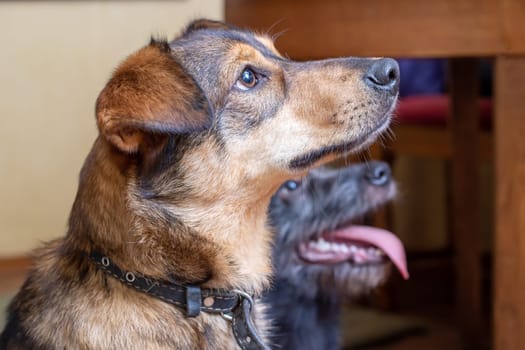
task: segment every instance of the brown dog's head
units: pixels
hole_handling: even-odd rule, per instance
[[[304,171],[311,167],[369,144],[389,124],[389,118],[397,97],[399,81],[398,63],[390,59],[370,59],[348,58],[308,62],[295,62],[285,58],[278,53],[269,38],[238,30],[233,30],[215,25],[208,28],[200,22],[191,29],[170,44],[175,56],[202,89],[207,97],[214,116],[213,125],[221,139],[235,147],[229,147],[229,151],[244,160],[263,161],[256,165],[260,170],[270,166],[291,174]]]
[[[200,20],[190,24],[182,34],[170,43],[154,41],[125,60],[115,72],[97,100],[96,113],[102,141],[114,149],[126,183],[127,202],[133,213],[140,240],[160,246],[159,240],[176,240],[178,244],[171,244],[164,260],[177,260],[175,272],[181,274],[180,266],[187,261],[175,253],[187,240],[209,242],[226,262],[216,260],[202,268],[190,269],[197,279],[205,279],[219,286],[251,287],[254,280],[264,281],[269,271],[270,239],[265,228],[265,214],[270,197],[285,179],[305,174],[308,169],[368,145],[387,127],[397,98],[399,75],[397,63],[390,59],[343,58],[311,62],[294,62],[280,55],[269,38],[226,26],[219,22]],[[144,226],[152,230],[162,222],[167,227],[176,222],[179,227],[170,236],[144,235]],[[225,269],[233,269],[232,277],[224,278],[216,276]],[[191,237],[181,234],[180,227],[184,229]]]
[[[219,22],[200,20],[190,24],[182,35],[169,44],[154,41],[148,46],[128,58],[118,69],[99,97],[97,104],[97,116],[100,129],[107,138],[123,151],[132,153],[149,143],[151,136],[168,136],[174,134],[212,132],[230,154],[246,161],[257,162],[259,168],[275,167],[290,175],[367,145],[388,126],[389,118],[397,97],[399,81],[399,71],[396,62],[390,59],[343,58],[311,62],[295,62],[284,58],[277,52],[269,38],[229,27]]]

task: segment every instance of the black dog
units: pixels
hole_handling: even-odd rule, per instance
[[[395,183],[391,180],[390,169],[386,163],[371,162],[349,166],[341,170],[325,168],[313,171],[301,181],[287,181],[272,198],[269,211],[271,223],[277,230],[274,251],[275,279],[273,289],[265,296],[275,327],[272,342],[276,349],[324,349],[340,349],[339,310],[343,298],[361,295],[376,287],[385,280],[390,269],[389,258],[406,279],[408,275],[404,249],[398,238],[385,230],[354,224],[362,217],[393,198],[396,192]]]

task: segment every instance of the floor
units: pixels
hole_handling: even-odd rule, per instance
[[[460,339],[459,334],[456,329],[447,319],[437,315],[435,310],[430,317],[427,309],[427,314],[415,313],[406,313],[407,316],[415,317],[413,316],[421,317],[425,320],[426,330],[423,332],[404,336],[398,339],[390,340],[376,345],[372,345],[356,348],[362,350],[445,350],[461,350]],[[453,312],[451,307],[447,311]],[[440,313],[443,309],[438,311]]]

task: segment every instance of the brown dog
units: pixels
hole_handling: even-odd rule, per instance
[[[71,213],[66,236],[48,244],[36,254],[35,265],[9,309],[9,319],[0,341],[1,349],[233,349],[238,343],[248,348],[260,339],[236,332],[235,320],[252,321],[239,315],[251,305],[249,295],[258,295],[267,284],[271,269],[271,236],[266,224],[266,212],[270,198],[285,179],[305,174],[308,169],[369,144],[387,127],[397,96],[399,74],[396,62],[389,59],[360,59],[350,58],[301,63],[288,60],[277,52],[268,38],[228,27],[222,23],[200,20],[189,25],[182,35],[170,43],[155,40],[125,60],[114,73],[97,100],[96,115],[100,133],[81,171],[79,188]],[[265,325],[258,309],[253,316],[259,329]],[[230,303],[235,303],[220,309],[215,303]]]

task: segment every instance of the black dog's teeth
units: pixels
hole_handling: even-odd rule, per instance
[[[362,246],[340,242],[331,242],[326,240],[322,238],[322,237],[316,240],[312,240],[308,242],[308,247],[316,250],[322,252],[338,252],[352,254],[351,258],[359,260],[359,257],[366,257],[370,259],[379,258],[385,257],[385,253],[381,250],[375,247],[371,246]]]

